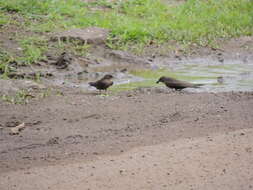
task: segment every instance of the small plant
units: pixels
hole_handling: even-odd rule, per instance
[[[88,44],[84,44],[80,43],[77,41],[68,41],[64,42],[59,40],[55,46],[54,44],[54,47],[61,50],[61,52],[68,52],[78,56],[86,56],[88,52],[88,50],[90,46]]]
[[[24,39],[20,40],[20,44],[23,51],[23,56],[19,57],[19,61],[24,64],[30,64],[35,62],[38,60],[43,58],[43,54],[48,48],[47,40],[43,38],[35,37],[35,36],[33,37],[28,37]]]
[[[52,91],[52,89],[50,88],[48,88],[44,90],[40,93],[40,96],[41,98],[45,98],[51,95]]]
[[[1,99],[4,101],[8,102],[12,104],[27,104],[29,101],[29,99],[34,97],[34,96],[30,94],[27,90],[21,90],[19,91],[14,95],[13,96],[11,95],[3,95],[2,94]]]
[[[0,10],[0,28],[9,23],[10,21],[9,17]]]
[[[3,78],[8,78],[8,75],[10,72],[15,70],[15,67],[11,65],[15,65],[16,63],[15,59],[8,53],[0,49],[0,77]]]

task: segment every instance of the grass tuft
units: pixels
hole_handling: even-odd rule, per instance
[[[35,62],[39,60],[39,59],[43,59],[43,54],[48,50],[48,46],[47,41],[46,39],[34,36],[32,37],[28,37],[24,39],[21,39],[19,42],[23,52],[23,55],[17,59],[17,60],[23,64],[30,64]]]
[[[0,28],[4,26],[5,25],[6,25],[10,22],[10,18],[2,11],[0,9]]]
[[[12,71],[15,70],[15,68],[11,65],[16,63],[14,57],[7,52],[6,52],[1,49],[0,50],[0,77],[3,78],[8,78],[8,74]]]
[[[27,104],[30,98],[31,99],[32,97],[28,91],[26,90],[21,90],[19,91],[14,95],[1,95],[0,98],[1,99],[6,102],[13,104]]]

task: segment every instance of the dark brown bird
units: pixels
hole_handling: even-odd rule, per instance
[[[203,85],[204,84],[193,84],[188,82],[182,81],[168,77],[163,76],[161,77],[160,77],[158,81],[155,83],[163,82],[168,88],[172,88],[176,90],[181,90],[185,88],[197,88]]]
[[[89,82],[89,85],[95,87],[99,90],[107,90],[107,88],[113,85],[113,81],[110,80],[114,77],[113,76],[108,74],[106,75],[101,79],[95,82]]]
[[[57,67],[57,69],[66,69],[70,63],[71,63],[72,59],[66,52],[63,52],[58,58],[56,62],[54,63]]]

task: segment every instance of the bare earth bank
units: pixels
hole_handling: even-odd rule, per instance
[[[64,96],[52,96],[39,101],[35,101],[27,105],[10,105],[0,102],[0,115],[1,119],[0,140],[0,189],[20,189],[24,190],[37,189],[172,189],[251,189],[253,185],[253,128],[253,93],[232,93],[200,93],[160,91],[147,89],[139,91],[134,91],[106,97],[82,93],[70,92],[66,91]],[[25,122],[26,127],[19,135],[13,136],[9,134],[11,124]]]

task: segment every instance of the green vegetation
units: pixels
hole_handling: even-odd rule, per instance
[[[60,50],[61,52],[66,51],[67,51],[75,55],[80,56],[86,56],[89,48],[89,45],[87,44],[81,44],[77,41],[68,41],[64,42],[62,41],[58,41],[55,45],[54,43],[52,48],[51,46],[51,49],[55,48]]]
[[[20,40],[19,42],[24,54],[20,57],[19,56],[19,61],[22,63],[26,64],[30,64],[38,60],[43,58],[43,53],[46,52],[47,48],[47,40],[43,38],[39,38],[39,37],[34,36],[32,37],[28,37]]]
[[[251,35],[253,24],[253,6],[251,0],[219,0],[221,1],[211,0],[206,1],[198,0],[189,0],[182,4],[171,6],[159,0],[132,0],[109,2],[102,0],[91,3],[85,3],[80,0],[70,0],[66,1],[58,0],[44,0],[40,1],[28,0],[24,1],[16,0],[0,1],[0,7],[6,11],[18,12],[30,21],[25,24],[33,31],[47,32],[57,30],[64,28],[96,26],[104,27],[110,29],[112,40],[116,38],[119,44],[134,42],[138,43],[142,42],[146,43],[152,40],[160,42],[164,42],[170,40],[175,40],[183,42],[195,42],[201,44],[207,44],[216,39],[236,36],[241,35]],[[99,6],[103,8],[108,8],[105,12],[100,10],[94,11],[90,8]]]
[[[0,75],[1,73],[3,78],[4,78],[8,77],[9,72],[15,69],[10,65],[14,62],[14,58],[8,53],[0,49]]]
[[[1,27],[9,23],[9,17],[0,10],[0,30],[1,28]]]
[[[47,89],[40,90],[40,91],[35,93],[31,93],[30,91],[26,89],[22,89],[18,91],[14,94],[10,95],[5,95],[7,94],[0,95],[0,100],[2,100],[9,103],[14,104],[26,104],[33,99],[38,99],[47,97],[53,94],[55,95],[62,96],[61,92],[59,91],[54,91],[50,88],[45,88]]]
[[[21,33],[17,32],[16,40],[19,44],[23,52],[22,56],[17,58],[13,56],[17,61],[23,64],[29,64],[34,62],[43,57],[44,53],[52,48],[59,47],[59,44],[53,45],[48,41],[48,33],[73,28],[81,28],[91,26],[96,26],[106,28],[110,30],[110,36],[107,43],[109,47],[119,49],[130,49],[136,51],[140,51],[151,43],[156,44],[168,43],[172,40],[185,45],[194,43],[202,46],[212,45],[220,38],[224,39],[244,35],[253,35],[253,4],[251,0],[209,0],[205,1],[201,0],[188,0],[184,3],[175,3],[171,4],[161,0],[132,0],[116,1],[98,0],[94,2],[85,2],[81,0],[42,0],[38,1],[30,0],[10,0],[6,1],[0,1],[0,28],[9,23],[10,19],[14,17],[20,18],[14,23]],[[84,55],[88,47],[75,44],[60,45],[60,47],[71,49],[79,55]],[[2,71],[6,64],[0,57],[0,67]]]
[[[21,90],[19,91],[14,95],[13,96],[9,95],[3,95],[0,97],[2,100],[12,104],[27,104],[30,98],[34,97],[30,95],[28,91],[24,90]]]

